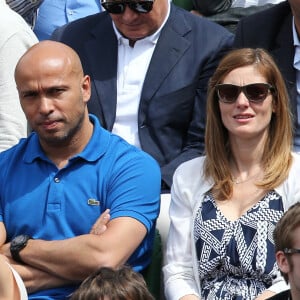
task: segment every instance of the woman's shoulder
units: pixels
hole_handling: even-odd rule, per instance
[[[205,156],[201,156],[196,158],[189,160],[181,164],[176,170],[173,179],[173,184],[177,190],[182,192],[185,191],[189,191],[190,194],[206,191],[213,185],[204,175],[204,168]]]
[[[186,161],[179,165],[175,172],[175,175],[178,176],[192,174],[200,174],[198,173],[203,174],[203,170],[204,166],[205,156],[200,156],[187,161]]]
[[[299,178],[300,170],[300,153],[292,153],[292,157],[293,159],[292,163],[287,179],[279,186],[275,189],[282,197],[283,202],[285,210],[286,210],[293,204],[299,201],[300,201],[300,186],[298,178]]]
[[[300,158],[300,152],[292,152],[293,159],[294,158],[299,160]]]
[[[300,152],[293,152],[292,155],[293,160],[291,168],[291,170],[294,170],[298,172],[300,169]]]

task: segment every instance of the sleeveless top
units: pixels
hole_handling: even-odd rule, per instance
[[[237,300],[252,300],[260,293],[272,285],[272,281],[276,276],[278,269],[276,262],[273,235],[273,231],[276,224],[283,214],[283,206],[281,196],[274,191],[270,191],[259,201],[237,220],[233,221],[228,220],[221,212],[218,208],[214,199],[210,192],[205,195],[203,202],[197,212],[194,224],[194,240],[196,248],[198,269],[201,287],[201,299],[226,300],[236,299]]]

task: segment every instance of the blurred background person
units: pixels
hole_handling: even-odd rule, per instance
[[[300,229],[300,203],[296,203],[286,212],[277,224],[274,233],[274,238],[276,254],[276,260],[280,270],[287,283],[291,284],[290,285],[290,289],[282,292],[268,299],[277,300],[294,300],[300,299]]]
[[[34,31],[37,36],[39,40],[44,40],[49,39],[53,31],[57,28],[63,25],[78,19],[100,12],[102,7],[100,0],[43,0],[38,9],[37,14],[36,21],[34,27]]]
[[[186,9],[197,15],[205,17],[225,27],[230,31],[234,33],[236,29],[237,24],[241,18],[269,8],[278,3],[285,0],[172,0],[175,4]]]
[[[37,11],[39,7],[43,0],[6,0],[6,2],[10,7],[12,9],[23,17],[30,26],[31,27],[33,27],[35,23]]]
[[[18,60],[25,52],[29,47],[38,42],[37,38],[23,18],[9,7],[4,0],[0,0],[0,84],[0,152],[18,143],[19,139],[27,136],[27,131],[28,131],[26,118],[22,110],[19,102],[19,98],[14,77],[14,70]]]
[[[136,272],[129,266],[125,265],[115,269],[103,267],[91,275],[81,283],[80,287],[75,291],[70,300],[141,300],[155,300],[149,291],[142,275]]]
[[[100,0],[50,0],[5,0],[10,7],[24,18],[33,29],[39,40],[44,40],[49,39],[52,33],[56,28],[80,18],[100,12],[102,8]]]

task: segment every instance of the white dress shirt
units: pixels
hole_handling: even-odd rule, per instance
[[[113,22],[113,27],[118,40],[118,56],[117,79],[117,98],[116,117],[112,132],[124,138],[127,142],[140,148],[140,143],[138,133],[138,111],[144,80],[157,42],[161,31],[169,16],[170,8],[169,4],[168,12],[164,21],[158,30],[153,34],[135,42],[134,47],[130,47],[128,39],[121,35]]]

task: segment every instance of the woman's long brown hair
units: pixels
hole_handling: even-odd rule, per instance
[[[223,81],[227,74],[237,68],[254,65],[257,69],[275,89],[273,96],[275,111],[272,115],[269,130],[269,134],[264,147],[262,162],[264,170],[264,177],[261,181],[257,183],[257,187],[267,190],[273,189],[279,185],[287,178],[290,168],[292,160],[291,154],[293,137],[292,130],[292,123],[288,95],[283,78],[276,64],[270,55],[264,49],[257,49],[245,48],[231,51],[222,59],[214,74],[209,82],[207,104],[207,115],[205,139],[206,144],[205,149],[206,154],[204,175],[208,178],[213,178],[215,183],[213,189],[216,199],[221,200],[230,199],[232,195],[233,185],[229,162],[232,154],[229,142],[228,132],[222,123],[218,98],[215,90],[215,86]]]

